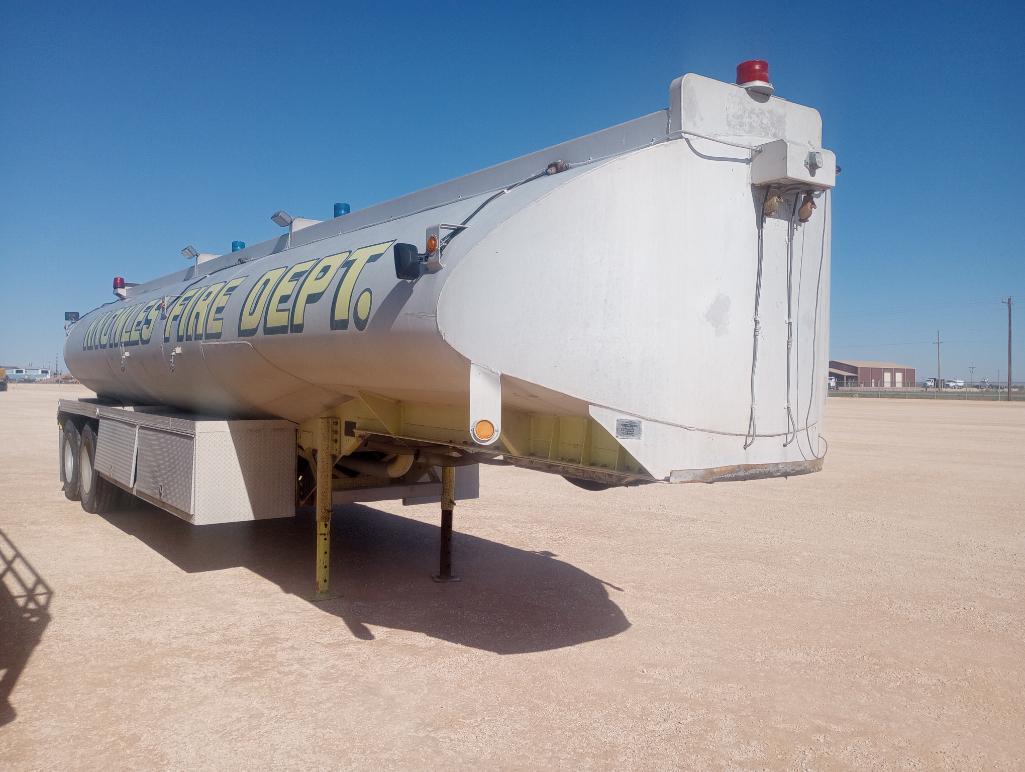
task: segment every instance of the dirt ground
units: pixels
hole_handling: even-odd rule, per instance
[[[456,508],[456,584],[434,584],[438,519],[434,506],[354,506],[335,509],[333,581],[343,598],[312,605],[314,527],[310,518],[196,528],[148,506],[99,518],[63,498],[57,478],[55,407],[57,396],[78,396],[77,388],[18,385],[0,396],[0,551],[21,577],[31,579],[38,607],[27,613],[8,569],[0,601],[0,768],[295,767],[645,767],[839,768],[845,767],[1022,768],[1025,755],[1025,404],[844,399],[828,402],[829,453],[823,473],[785,480],[584,492],[553,476],[506,468],[482,468],[482,498]]]

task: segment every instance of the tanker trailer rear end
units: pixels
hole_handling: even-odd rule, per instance
[[[368,209],[319,222],[276,213],[282,237],[221,256],[198,255],[190,268],[137,286],[115,280],[116,301],[89,313],[71,328],[64,353],[70,371],[97,394],[97,401],[60,404],[62,471],[66,492],[92,509],[109,505],[120,488],[197,523],[292,515],[294,502],[317,501],[321,549],[325,551],[331,503],[395,498],[442,501],[449,533],[454,498],[476,495],[476,463],[504,463],[555,473],[591,489],[651,482],[709,482],[802,474],[821,469],[828,334],[830,199],[836,157],[822,146],[818,112],[774,97],[762,62],[738,67],[738,86],[688,74],[671,83],[669,108]]]

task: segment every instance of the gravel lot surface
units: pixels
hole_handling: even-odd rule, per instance
[[[438,514],[433,506],[353,506],[335,509],[333,581],[343,598],[312,605],[314,535],[312,518],[196,528],[146,505],[100,518],[64,499],[57,478],[55,399],[82,395],[77,387],[16,385],[0,396],[0,552],[33,582],[45,609],[25,616],[11,570],[0,588],[0,768],[531,767],[841,768],[845,767],[1018,768],[1025,766],[1025,404],[843,399],[828,401],[829,455],[822,473],[784,480],[584,492],[549,474],[483,467],[481,499],[456,508],[455,564],[461,584],[434,584]]]

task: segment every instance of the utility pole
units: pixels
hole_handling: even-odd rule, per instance
[[[939,330],[938,329],[935,343],[937,356],[937,387],[940,391],[943,388],[941,374],[941,364],[940,347],[941,343]]]
[[[974,364],[970,364],[968,368],[970,372],[970,386],[974,388],[974,372],[975,368]]]
[[[1007,383],[1008,399],[1010,399],[1010,395],[1012,383],[1012,313],[1013,299],[1009,296],[1006,300],[1000,301],[1007,305],[1008,311],[1008,324],[1007,377]]]

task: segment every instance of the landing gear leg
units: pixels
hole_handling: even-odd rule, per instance
[[[442,467],[441,519],[439,572],[433,576],[434,581],[441,583],[460,581],[459,577],[452,575],[452,542],[453,512],[455,504],[454,493],[454,485],[455,471],[454,467]]]
[[[313,600],[326,600],[337,596],[330,593],[329,586],[331,527],[332,505],[332,474],[335,458],[331,452],[332,445],[331,434],[334,428],[333,423],[336,419],[320,418],[320,435],[316,457],[316,592]]]

